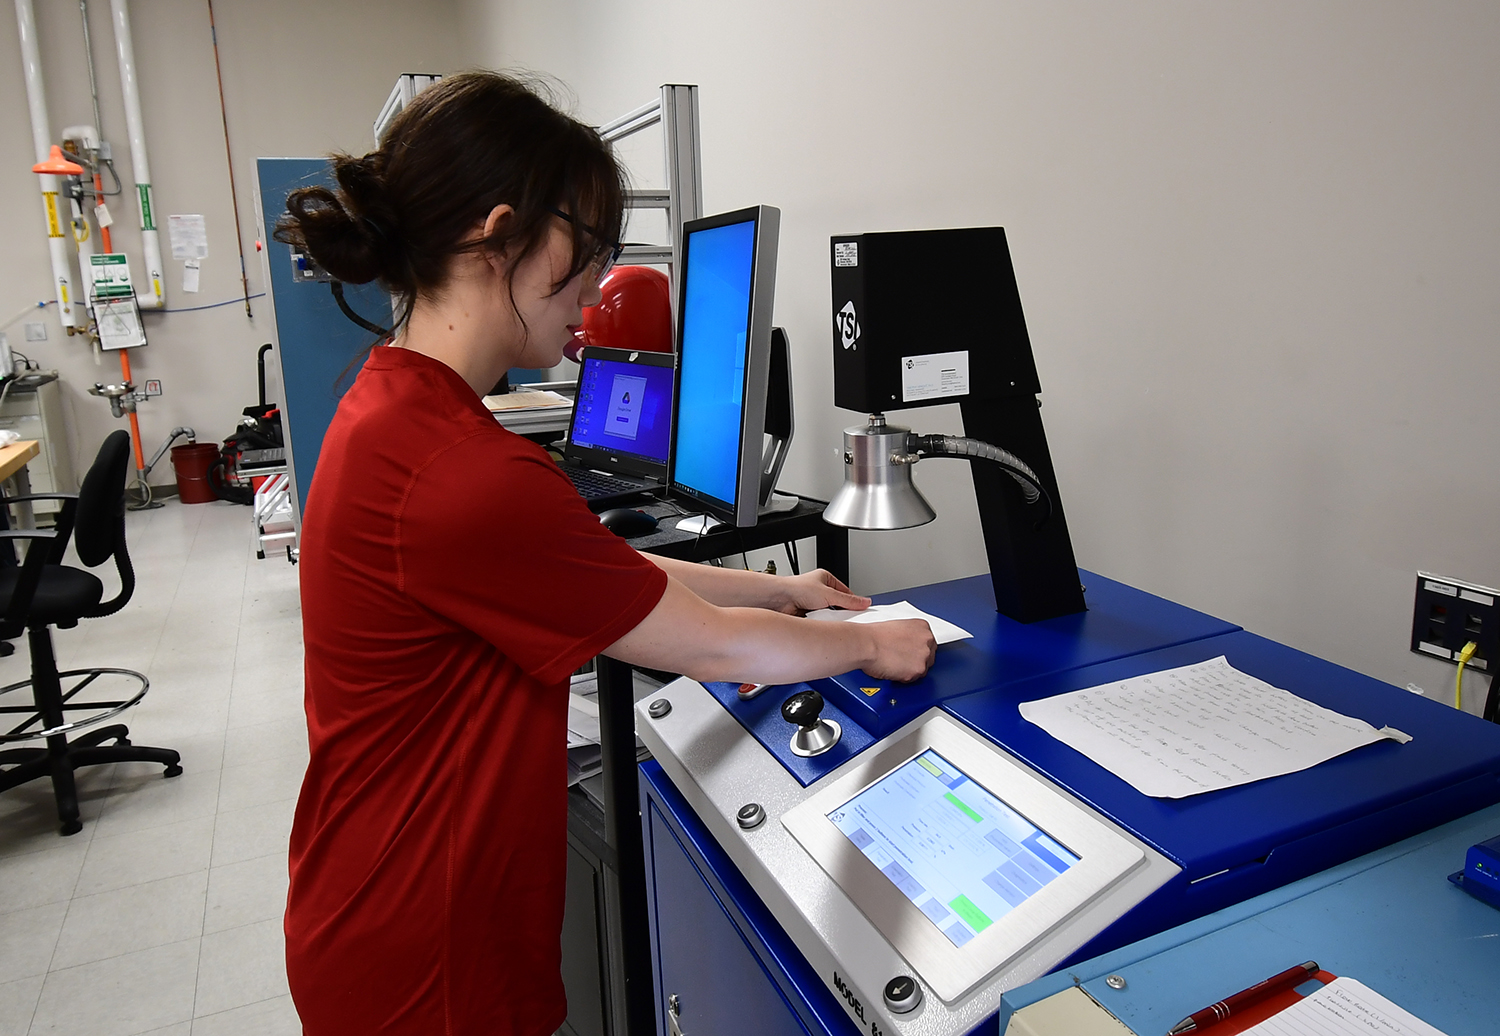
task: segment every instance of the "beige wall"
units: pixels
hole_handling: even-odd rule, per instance
[[[449,70],[457,60],[457,13],[447,0],[416,5],[386,0],[220,0],[214,5],[251,293],[265,290],[255,243],[254,160],[261,156],[319,155],[335,149],[365,150],[372,146],[371,123],[400,72]],[[130,6],[145,125],[166,269],[168,307],[197,306],[241,297],[241,281],[207,8],[203,0],[135,0]],[[272,335],[269,299],[254,299],[252,320],[240,304],[192,313],[145,314],[149,346],[131,352],[134,379],[161,378],[166,394],[141,406],[140,423],[148,457],[175,425],[191,425],[206,442],[232,432],[242,409],[256,400],[255,352]],[[0,108],[0,225],[7,228],[0,264],[0,321],[49,293],[50,276],[38,190],[14,15],[8,2],[0,16],[0,57],[12,102]],[[106,403],[85,393],[95,381],[119,381],[118,359],[107,354],[99,367],[81,338],[65,338],[51,309],[46,343],[25,343],[22,320],[8,330],[11,345],[63,374],[75,456],[81,473],[107,432],[125,423],[112,417]],[[53,134],[68,125],[92,123],[79,5],[68,0],[35,0]],[[105,136],[113,145],[118,168],[129,192],[132,178],[108,0],[92,0],[89,9]],[[181,292],[182,262],[170,259],[165,216],[172,213],[203,213],[210,242],[199,294]],[[129,195],[112,202],[116,247],[129,253],[137,279],[141,274],[137,208]],[[150,477],[153,485],[173,482],[166,457]]]
[[[776,314],[793,340],[798,436],[783,485],[826,495],[837,487],[839,430],[856,416],[832,409],[827,243],[830,233],[993,224],[1007,227],[1044,386],[1045,414],[1080,563],[1382,678],[1451,694],[1453,668],[1409,654],[1407,644],[1416,568],[1498,584],[1500,316],[1500,7],[1478,0],[1430,6],[1371,0],[1315,3],[1085,2],[631,2],[459,0],[470,61],[545,70],[573,87],[582,116],[599,122],[645,102],[663,81],[700,84],[705,196],[710,212],[766,201],[784,209]],[[854,534],[853,577],[867,591],[980,572],[985,562],[967,473],[959,463],[928,462],[915,475],[941,516],[922,530]],[[956,429],[954,408],[913,412],[920,431]],[[640,180],[659,176],[659,159],[632,147]],[[982,320],[983,299],[953,300]]]

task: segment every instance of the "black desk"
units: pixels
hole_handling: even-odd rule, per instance
[[[602,879],[617,885],[604,896],[602,914],[617,914],[618,925],[601,923],[598,928],[619,932],[619,954],[600,946],[602,967],[623,972],[604,981],[606,999],[623,1005],[623,1020],[609,1003],[603,1005],[601,1031],[609,1036],[652,1036],[655,1031],[655,1012],[635,743],[633,670],[630,665],[601,655],[596,662],[602,757],[603,824],[593,837],[570,816],[570,834],[593,843],[601,833],[604,846],[590,848],[601,862]],[[848,582],[848,531],[823,522],[824,502],[801,496],[793,510],[763,516],[754,528],[722,526],[701,535],[676,530],[680,512],[691,509],[652,501],[634,505],[662,520],[657,531],[627,541],[642,552],[689,561],[705,561],[810,538],[817,540],[817,565]],[[623,985],[623,998],[609,995],[616,982]],[[578,892],[592,894],[585,886]]]
[[[685,501],[677,505],[652,501],[631,505],[658,518],[661,523],[654,532],[629,539],[630,545],[645,553],[693,562],[729,557],[745,552],[810,538],[816,539],[818,565],[847,583],[848,576],[848,530],[827,524],[822,517],[826,502],[799,496],[797,506],[791,510],[762,516],[756,526],[742,529],[731,525],[721,525],[701,535],[677,531],[677,522],[684,520],[679,511],[693,512],[690,504]]]

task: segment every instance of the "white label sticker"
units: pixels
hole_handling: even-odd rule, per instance
[[[835,242],[834,247],[834,266],[839,267],[858,267],[858,242]]]
[[[182,289],[185,293],[195,293],[199,291],[200,283],[200,261],[196,259],[189,259],[184,262]]]
[[[958,351],[946,353],[906,357],[901,360],[902,375],[903,403],[945,397],[969,395],[969,351]]]

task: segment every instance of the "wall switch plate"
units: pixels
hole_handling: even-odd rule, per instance
[[[1500,662],[1500,590],[1456,579],[1419,572],[1417,578],[1411,645],[1411,651],[1457,664],[1460,652],[1469,641],[1477,642],[1478,647],[1468,664],[1469,668],[1490,674]]]
[[[39,322],[29,322],[24,325],[25,337],[26,341],[31,342],[42,342],[48,340],[46,323],[37,321]]]

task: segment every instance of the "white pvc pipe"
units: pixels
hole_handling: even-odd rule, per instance
[[[126,0],[111,0],[111,5],[133,171],[139,208],[145,269],[145,282],[137,286],[137,303],[143,309],[162,308],[165,304],[163,266],[147,155],[130,24]]]
[[[31,0],[15,0],[24,72],[37,162],[45,161],[50,155],[51,140],[44,85],[42,75],[34,11]],[[39,174],[55,294],[60,321],[70,334],[78,324],[74,310],[73,283],[63,228],[65,220],[59,209],[58,193],[59,187],[58,176],[51,174]]]

